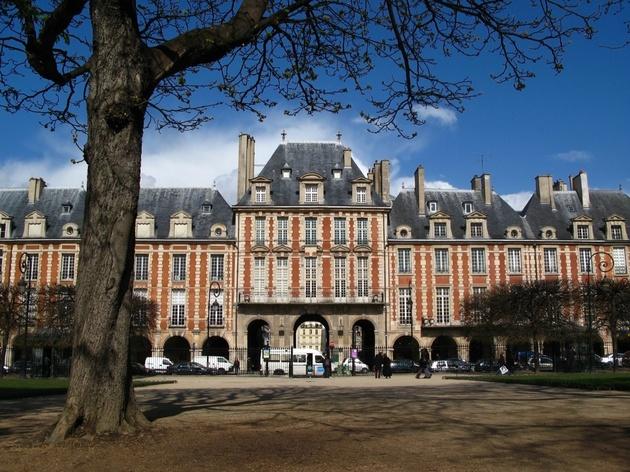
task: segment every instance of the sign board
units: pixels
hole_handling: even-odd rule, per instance
[[[504,365],[499,368],[499,373],[500,371],[501,375],[505,375],[509,374],[509,369]]]
[[[352,349],[351,350],[351,358],[353,359],[357,359],[358,357],[358,349],[354,348]]]
[[[270,358],[270,348],[268,347],[264,347],[262,350],[262,354],[263,360],[268,361]]]

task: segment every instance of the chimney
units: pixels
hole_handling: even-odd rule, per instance
[[[375,161],[373,167],[374,181],[373,185],[374,191],[380,195],[382,186],[381,179],[382,178],[381,163],[380,161]]]
[[[588,184],[587,175],[585,171],[581,170],[572,180],[572,187],[577,193],[583,207],[584,208],[590,208],[590,198]]]
[[[350,148],[344,148],[343,153],[344,168],[349,168],[351,167],[351,163],[352,153]]]
[[[39,201],[41,197],[43,190],[46,186],[45,181],[41,178],[29,178],[28,195],[28,200],[29,204],[33,204]]]
[[[483,173],[480,178],[481,182],[481,190],[485,205],[492,205],[492,191],[490,174]]]
[[[537,176],[535,179],[536,183],[536,193],[538,197],[541,204],[546,205],[550,205],[551,209],[555,209],[555,201],[553,193],[554,188],[552,176],[546,175],[541,176]]]
[[[553,190],[556,191],[567,191],[568,188],[566,183],[562,180],[560,179],[556,181],[555,181],[553,185]]]
[[[419,215],[425,215],[425,173],[424,169],[420,164],[417,168],[414,174],[415,186],[415,192]]]
[[[381,160],[381,190],[380,195],[385,203],[390,203],[390,160]]]
[[[238,163],[238,177],[237,200],[240,200],[247,192],[249,188],[249,180],[254,177],[254,150],[255,142],[254,138],[242,132],[239,136]]]
[[[473,191],[477,191],[481,192],[481,177],[476,175],[471,179],[471,188]]]

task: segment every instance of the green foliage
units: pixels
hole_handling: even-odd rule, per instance
[[[484,381],[511,384],[520,384],[553,387],[572,388],[588,390],[613,390],[630,391],[630,373],[614,374],[603,374],[571,373],[567,374],[563,373],[540,373],[536,374],[521,374],[505,376],[493,375],[469,376],[458,376],[457,380],[467,380]]]

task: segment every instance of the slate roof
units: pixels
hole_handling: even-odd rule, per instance
[[[630,222],[630,198],[623,191],[590,189],[589,193],[590,199],[590,208],[584,208],[576,191],[554,191],[555,210],[549,205],[541,204],[538,196],[534,193],[522,212],[535,236],[540,238],[540,230],[545,226],[550,226],[555,228],[557,232],[557,238],[563,240],[573,240],[571,219],[584,215],[592,218],[592,223],[594,238],[598,240],[606,240],[605,219],[615,215],[623,217],[626,221],[627,229]]]
[[[351,181],[365,176],[352,159],[350,168],[343,168],[343,152],[346,146],[336,143],[323,143],[288,143],[280,144],[257,177],[265,177],[271,180],[271,202],[266,205],[279,206],[305,206],[299,204],[299,177],[311,172],[317,173],[324,177],[324,201],[315,206],[345,206],[368,207],[378,206],[388,207],[377,193],[372,192],[372,203],[358,204],[352,202],[352,188]],[[261,206],[251,202],[251,195],[247,192],[235,206]],[[342,169],[342,179],[332,179],[332,169]],[[291,169],[291,177],[287,179],[282,177],[282,169],[287,166]]]
[[[156,228],[156,239],[168,239],[171,215],[179,211],[185,211],[193,217],[193,239],[209,239],[211,225],[221,223],[226,226],[229,240],[234,238],[234,227],[232,221],[232,209],[219,192],[209,188],[142,188],[140,192],[138,213],[144,210],[155,216]],[[12,217],[13,228],[12,233],[13,237],[21,238],[23,234],[25,216],[37,209],[46,216],[46,239],[61,238],[63,226],[67,223],[76,223],[81,229],[84,210],[85,191],[80,189],[68,189],[44,188],[39,201],[33,204],[28,204],[28,190],[0,190],[0,210]],[[213,206],[210,214],[201,213],[202,203],[209,203]],[[62,214],[62,205],[68,202],[73,206],[70,214]]]
[[[446,213],[450,216],[453,239],[465,239],[466,221],[462,204],[467,201],[473,203],[473,212],[477,211],[486,215],[488,232],[491,239],[505,239],[506,229],[511,226],[521,227],[524,239],[532,236],[527,224],[515,210],[496,193],[492,193],[492,205],[485,205],[481,192],[470,190],[438,189],[426,189],[425,194],[426,203],[433,201],[437,202],[438,211]],[[429,214],[425,210],[425,215],[419,216],[417,201],[414,189],[402,189],[394,201],[390,215],[389,239],[397,239],[395,233],[397,226],[406,225],[411,228],[411,239],[427,239],[429,234]]]

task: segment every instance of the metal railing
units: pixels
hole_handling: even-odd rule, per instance
[[[238,294],[238,304],[316,304],[329,303],[360,304],[385,304],[384,292],[373,292],[367,289],[368,296],[359,296],[356,290],[347,291],[345,296],[336,296],[334,289],[321,289],[313,291],[308,291],[304,288],[300,288],[296,295],[292,290],[284,291],[266,291],[259,293],[253,291],[240,291]]]

